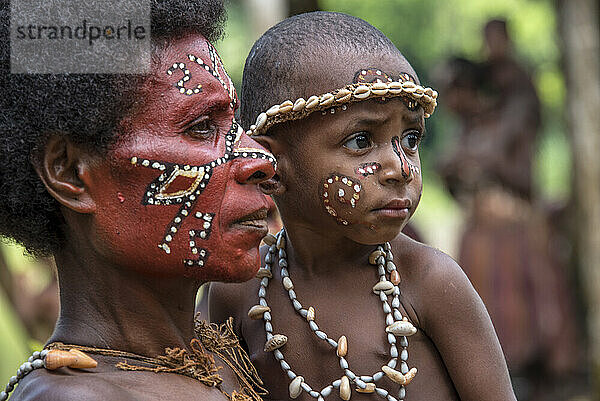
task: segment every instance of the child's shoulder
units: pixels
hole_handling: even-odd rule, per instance
[[[444,310],[450,313],[457,311],[451,309],[467,309],[474,313],[480,314],[484,308],[478,295],[464,272],[455,260],[440,250],[418,242],[404,235],[401,235],[391,243],[395,261],[404,282],[402,286],[403,292],[415,308],[421,322],[426,324],[427,319],[437,316]]]
[[[394,258],[397,263],[401,263],[403,269],[406,273],[411,274],[430,276],[442,275],[446,277],[456,274],[463,275],[462,270],[453,258],[442,251],[414,240],[404,234],[400,234],[396,239],[391,242],[392,250],[394,254]]]

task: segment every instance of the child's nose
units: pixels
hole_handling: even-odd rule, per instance
[[[414,174],[409,161],[401,146],[392,142],[391,146],[386,146],[384,160],[382,160],[382,168],[379,174],[379,180],[382,185],[391,185],[404,182],[404,183],[408,183],[414,179]]]
[[[243,133],[233,152],[239,151],[242,156],[233,161],[234,175],[236,181],[242,184],[258,184],[271,178],[275,173],[274,165],[266,155],[271,155],[268,151],[255,141]]]

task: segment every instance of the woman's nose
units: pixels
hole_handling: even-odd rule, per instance
[[[236,181],[242,184],[258,184],[273,177],[275,173],[275,166],[274,158],[271,153],[247,135],[244,132],[233,150],[234,152],[239,154],[238,158],[233,161],[234,167],[234,174]]]

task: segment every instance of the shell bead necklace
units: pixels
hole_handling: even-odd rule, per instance
[[[276,236],[270,235],[265,238],[265,242],[270,246],[265,258],[265,267],[260,269],[257,276],[261,281],[258,293],[259,304],[252,307],[247,314],[253,319],[263,319],[266,335],[265,352],[273,351],[274,356],[290,379],[289,394],[291,398],[296,398],[304,391],[320,401],[331,394],[334,388],[339,390],[339,397],[344,400],[349,400],[351,396],[350,382],[354,384],[358,393],[374,393],[389,401],[402,401],[406,394],[405,386],[416,376],[417,369],[408,367],[408,337],[416,333],[417,329],[399,311],[399,287],[400,277],[393,262],[390,243],[381,244],[369,257],[369,263],[378,266],[379,281],[373,286],[373,292],[379,296],[386,316],[386,326],[387,339],[390,346],[390,361],[373,375],[357,375],[350,368],[346,358],[348,347],[346,336],[342,336],[336,341],[321,330],[315,321],[315,310],[312,306],[307,309],[302,306],[295,293],[293,283],[289,275],[285,246],[286,240],[285,231],[283,228]],[[283,352],[279,349],[287,343],[287,336],[280,334],[273,334],[270,309],[266,300],[266,290],[272,274],[272,267],[276,252],[283,286],[287,292],[294,308],[301,317],[307,320],[309,326],[316,336],[330,345],[336,352],[343,375],[318,392],[305,382],[303,377],[296,374],[284,357]],[[397,398],[376,384],[384,375],[400,386]],[[388,302],[388,296],[392,296],[391,306]],[[400,358],[400,370],[396,369]],[[389,281],[386,276],[387,272],[391,276]]]

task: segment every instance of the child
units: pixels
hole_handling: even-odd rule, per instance
[[[270,399],[347,399],[428,400],[515,400],[507,369],[494,329],[482,302],[459,266],[449,256],[399,234],[418,205],[422,189],[418,145],[425,132],[424,122],[436,105],[437,92],[421,86],[411,65],[382,33],[362,20],[343,14],[319,12],[292,17],[271,28],[255,44],[246,62],[242,92],[241,118],[256,139],[273,152],[278,160],[278,174],[262,186],[273,194],[285,227],[276,237],[268,236],[261,252],[263,262],[256,281],[234,285],[212,284],[209,297],[210,319],[218,322],[233,314],[237,331],[270,392]]]

